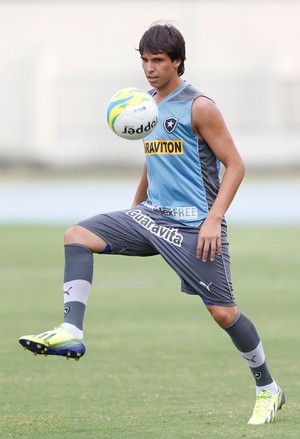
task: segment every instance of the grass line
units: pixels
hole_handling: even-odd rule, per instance
[[[254,382],[245,364],[233,347],[227,335],[214,324],[199,299],[180,293],[178,278],[160,258],[133,258],[96,256],[94,282],[86,314],[85,329],[87,353],[78,363],[61,358],[37,357],[22,350],[17,341],[20,335],[48,330],[60,322],[62,311],[62,272],[63,262],[62,239],[63,227],[2,226],[0,230],[2,249],[0,256],[0,274],[2,297],[0,312],[1,354],[0,385],[0,438],[103,439],[190,439],[207,438],[211,439],[270,438],[299,438],[298,423],[300,384],[299,359],[299,296],[300,228],[234,227],[230,230],[232,267],[236,298],[242,310],[254,320],[262,338],[271,371],[286,392],[287,404],[279,415],[276,424],[256,427],[246,425],[254,404]]]

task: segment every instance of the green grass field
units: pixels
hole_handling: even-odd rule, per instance
[[[287,404],[279,414],[275,424],[263,426],[248,426],[247,422],[254,405],[254,380],[226,334],[214,324],[198,297],[188,296],[179,292],[179,279],[159,257],[141,259],[112,256],[96,256],[94,282],[86,314],[85,327],[87,354],[78,362],[52,357],[36,357],[22,349],[18,342],[20,335],[47,330],[60,323],[62,314],[63,227],[2,226],[0,230],[1,244],[0,265],[1,293],[0,438],[101,439],[188,439],[293,438],[299,438],[300,382],[299,352],[300,258],[300,228],[294,227],[275,228],[231,227],[230,232],[232,267],[236,298],[241,309],[255,322],[263,341],[270,369],[286,393]]]

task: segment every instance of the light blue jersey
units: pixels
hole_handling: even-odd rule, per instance
[[[218,193],[220,183],[219,176],[220,163],[206,142],[197,138],[193,132],[191,118],[193,101],[198,97],[205,95],[194,89],[189,83],[185,82],[158,104],[159,116],[157,127],[144,139],[144,146],[148,176],[148,199],[143,204],[147,207],[170,218],[192,227],[198,226],[205,218]]]

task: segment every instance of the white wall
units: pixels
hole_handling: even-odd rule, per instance
[[[45,163],[54,166],[73,166],[94,164],[119,166],[143,163],[141,142],[131,142],[117,138],[109,129],[106,122],[106,106],[109,99],[119,88],[130,86],[149,88],[140,66],[139,54],[135,50],[141,36],[151,23],[159,19],[174,20],[184,35],[187,43],[187,58],[185,79],[214,99],[220,108],[247,164],[251,166],[283,166],[300,167],[300,71],[299,30],[300,2],[286,0],[238,1],[148,0],[134,1],[110,0],[14,1],[0,1],[0,161]]]

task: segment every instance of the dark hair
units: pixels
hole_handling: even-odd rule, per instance
[[[138,50],[140,53],[142,55],[147,52],[154,54],[164,52],[168,54],[172,61],[176,60],[180,60],[181,64],[179,65],[178,72],[179,76],[183,75],[185,69],[184,64],[185,58],[185,42],[183,37],[179,30],[171,24],[161,24],[154,23],[150,27],[143,35],[140,41]]]

